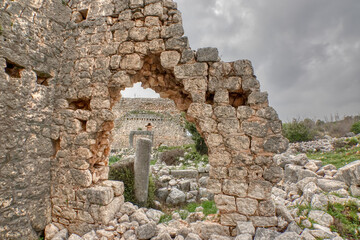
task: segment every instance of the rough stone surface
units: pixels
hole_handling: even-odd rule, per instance
[[[287,141],[281,135],[281,125],[275,113],[268,106],[267,93],[261,91],[250,61],[244,59],[227,64],[219,59],[217,50],[210,48],[200,49],[195,57],[184,35],[181,14],[173,1],[144,0],[58,1],[13,1],[5,0],[0,3],[2,30],[0,40],[0,133],[0,183],[1,187],[0,238],[33,239],[51,222],[80,236],[101,224],[109,224],[124,202],[121,186],[104,184],[108,177],[109,169],[109,156],[115,117],[112,108],[121,97],[120,91],[140,81],[144,88],[153,88],[161,97],[173,100],[177,109],[186,112],[186,117],[194,123],[210,147],[210,157],[209,182],[212,182],[217,195],[223,195],[219,208],[221,213],[241,214],[237,211],[235,198],[253,198],[259,200],[270,200],[272,182],[264,180],[264,169],[272,166],[271,156],[287,148]],[[242,166],[248,190],[237,191],[228,184],[234,180],[234,171],[228,171]],[[187,195],[169,192],[176,203],[184,202]],[[124,231],[125,239],[137,238],[133,227]],[[219,103],[234,111],[214,112]],[[212,197],[202,189],[198,190],[201,199]],[[215,226],[223,233],[213,232],[217,236],[230,231]],[[250,108],[235,111],[236,107],[246,105]],[[222,139],[209,138],[215,133]],[[238,142],[242,152],[234,148]],[[264,217],[259,217],[255,222],[262,222]],[[222,193],[223,181],[227,184]],[[190,188],[197,189],[194,183]]]

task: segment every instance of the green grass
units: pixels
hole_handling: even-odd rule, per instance
[[[164,223],[168,222],[172,220],[172,216],[169,214],[165,214],[161,216],[159,222],[160,223]]]
[[[352,162],[360,159],[360,147],[355,147],[351,148],[341,148],[336,150],[332,152],[325,152],[307,153],[308,158],[311,159],[315,159],[323,161],[323,165],[332,164],[338,168],[342,167]]]
[[[121,160],[121,157],[119,156],[112,156],[110,157],[109,158],[109,165],[111,165]]]
[[[184,208],[188,211],[191,212],[195,212],[196,208],[200,206],[203,207],[204,210],[203,211],[204,215],[206,216],[210,214],[216,214],[218,210],[216,207],[216,206],[214,201],[205,201],[201,203],[190,203]]]
[[[334,223],[331,227],[331,230],[339,233],[341,237],[348,239],[360,239],[360,223],[359,218],[357,214],[360,210],[356,203],[349,201],[344,205],[337,203],[329,204],[327,213],[334,217]]]

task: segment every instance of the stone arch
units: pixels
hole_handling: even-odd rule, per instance
[[[124,200],[122,196],[123,186],[119,183],[107,181],[108,169],[107,157],[110,151],[111,131],[113,127],[114,116],[111,111],[112,106],[120,99],[120,91],[139,81],[146,87],[150,87],[164,98],[172,99],[179,110],[185,111],[188,120],[193,121],[204,138],[209,148],[210,175],[209,188],[215,195],[215,201],[220,211],[222,224],[231,227],[236,225],[236,221],[243,220],[253,221],[256,227],[267,227],[276,226],[277,220],[270,196],[272,186],[277,180],[274,176],[277,172],[272,159],[273,154],[285,150],[287,142],[281,135],[281,124],[274,109],[268,106],[267,93],[260,91],[260,85],[255,76],[250,61],[243,60],[227,63],[221,61],[216,48],[203,48],[195,52],[190,48],[181,23],[181,14],[172,0],[124,0],[120,1],[98,0],[73,2],[71,6],[73,19],[67,26],[68,35],[64,43],[64,50],[62,54],[62,65],[55,91],[55,108],[53,116],[54,128],[58,129],[59,135],[51,179],[52,221],[68,228],[71,232],[83,233],[101,223],[107,224]],[[87,3],[86,20],[83,13]]]

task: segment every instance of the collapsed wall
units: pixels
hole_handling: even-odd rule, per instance
[[[59,226],[68,228],[70,232],[81,234],[110,221],[123,203],[123,185],[118,182],[108,181],[108,158],[115,117],[111,109],[121,97],[120,91],[138,82],[160,93],[161,97],[173,100],[178,110],[185,112],[188,120],[193,121],[209,146],[210,177],[208,189],[215,193],[215,201],[220,211],[222,224],[233,228],[239,220],[251,220],[256,227],[271,227],[277,224],[274,207],[270,199],[271,188],[276,181],[277,168],[273,166],[273,154],[286,150],[287,142],[281,135],[281,124],[274,109],[268,106],[267,93],[261,92],[259,83],[254,75],[250,61],[243,60],[227,63],[221,61],[215,48],[200,49],[196,52],[190,48],[181,23],[181,15],[175,3],[170,0],[84,0],[72,1],[48,0],[0,1],[1,11],[1,87],[0,108],[3,113],[0,120],[4,133],[1,137],[0,154],[0,171],[1,195],[6,197],[1,200],[0,237],[7,239],[36,239],[35,235],[50,221]],[[19,228],[20,223],[27,227]]]
[[[129,139],[132,131],[141,130],[139,131],[147,130],[146,125],[150,123],[152,127],[151,131],[153,134],[153,146],[156,147],[164,145],[169,146],[179,146],[193,143],[191,136],[188,135],[185,129],[185,121],[179,110],[177,110],[173,101],[167,99],[155,98],[122,98],[113,108],[112,110],[115,116],[114,128],[112,132],[113,137],[113,141],[111,146],[112,150],[117,150],[123,148],[127,148],[130,146]]]

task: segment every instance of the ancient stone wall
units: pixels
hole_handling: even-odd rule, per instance
[[[119,182],[108,181],[108,161],[115,118],[112,108],[121,97],[120,91],[140,81],[144,87],[150,87],[162,97],[172,99],[179,111],[185,111],[188,120],[193,121],[209,146],[210,177],[208,187],[215,195],[214,199],[221,214],[221,223],[232,228],[238,220],[251,220],[256,227],[271,227],[277,224],[274,208],[270,199],[270,194],[277,168],[273,166],[273,154],[286,149],[287,142],[281,135],[281,124],[274,109],[268,106],[267,93],[261,92],[250,62],[243,60],[227,63],[220,61],[217,49],[207,48],[191,50],[182,26],[181,14],[172,0],[78,0],[71,1],[49,0],[12,1],[1,0],[1,12],[1,111],[5,111],[0,121],[5,133],[1,136],[1,191],[6,200],[2,200],[0,234],[7,239],[35,239],[35,231],[40,230],[49,220],[61,228],[66,227],[70,232],[82,234],[102,224],[107,224],[123,204],[123,185]],[[50,179],[51,219],[50,218],[49,185],[45,179]],[[38,211],[43,211],[45,218],[35,218]],[[20,231],[18,226],[22,220],[24,224]]]
[[[112,132],[113,135],[112,150],[115,150],[129,147],[129,136],[131,131],[142,130],[146,130],[146,126],[149,122],[153,126],[152,130],[154,138],[153,146],[156,147],[161,145],[174,146],[179,146],[193,143],[192,139],[186,132],[184,125],[185,123],[180,111],[176,109],[175,104],[170,100],[158,98],[122,98],[113,108],[113,112],[116,118],[114,128]]]
[[[55,153],[55,149],[59,135],[59,130],[53,123],[51,119],[53,111],[54,95],[54,87],[58,79],[58,72],[61,67],[61,54],[63,42],[64,25],[70,20],[71,11],[59,1],[26,0],[20,1],[2,1],[0,3],[0,239],[38,239],[38,235],[51,220],[51,210],[50,191],[51,173],[50,169]]]

